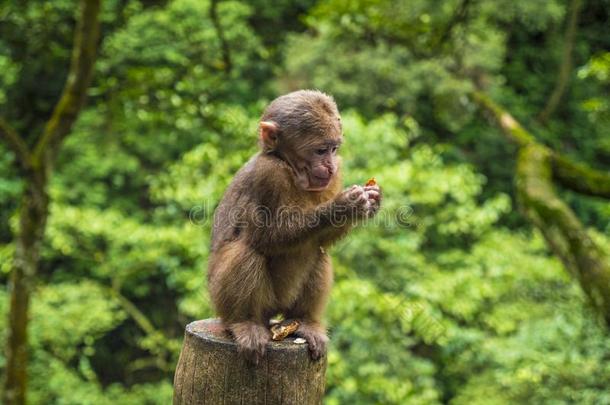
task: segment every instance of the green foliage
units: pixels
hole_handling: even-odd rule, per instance
[[[582,80],[588,80],[595,81],[602,85],[602,90],[608,91],[610,84],[610,52],[604,52],[594,56],[582,67],[578,70],[578,78]],[[599,95],[583,101],[582,107],[589,112],[592,120],[606,125],[610,125],[610,106],[606,97]],[[609,143],[607,139],[602,143],[602,147],[607,151],[610,149]]]
[[[11,239],[9,224],[9,219],[11,215],[16,208],[22,188],[19,180],[16,175],[16,171],[13,166],[14,162],[11,154],[7,152],[3,144],[0,144],[0,171],[3,175],[0,179],[0,243],[8,243]]]
[[[318,3],[306,20],[310,27],[309,34],[292,35],[286,46],[286,65],[279,82],[280,88],[313,87],[324,89],[334,95],[342,108],[355,108],[369,118],[388,111],[414,118],[420,124],[423,142],[449,142],[454,149],[450,153],[467,157],[490,181],[484,193],[486,198],[511,187],[513,162],[505,144],[481,117],[476,115],[467,94],[473,88],[472,79],[499,92],[495,98],[523,122],[534,128],[544,142],[582,161],[608,168],[607,135],[609,125],[604,105],[607,89],[599,82],[604,70],[604,55],[610,44],[607,38],[593,45],[579,35],[574,58],[581,80],[573,81],[573,97],[569,103],[563,103],[548,128],[541,128],[534,120],[553,88],[563,45],[563,32],[560,28],[566,12],[566,3],[556,1],[542,2],[453,1],[440,4],[424,0],[412,1],[358,1],[328,0]],[[603,216],[604,208],[581,199],[574,202],[584,216],[591,219]],[[593,9],[587,17],[592,20],[582,30],[590,34],[595,28],[596,16],[608,13]],[[580,50],[592,46],[594,57],[587,63]],[[606,221],[594,220],[599,229],[606,228]],[[520,221],[515,214],[510,214],[508,220],[512,223]]]
[[[337,248],[337,281],[329,314],[334,346],[341,354],[331,353],[329,399],[331,403],[434,403],[453,397],[457,403],[513,403],[535,398],[542,403],[577,397],[585,402],[604,401],[605,392],[594,383],[596,378],[608,378],[602,361],[608,349],[588,350],[563,337],[563,329],[568,327],[572,334],[586,334],[591,327],[599,337],[598,345],[606,346],[608,342],[602,327],[592,319],[578,289],[563,272],[560,263],[548,257],[541,238],[512,233],[497,227],[496,222],[511,205],[504,194],[488,199],[482,204],[477,202],[485,179],[464,165],[447,165],[435,149],[417,145],[408,153],[409,132],[395,129],[396,121],[386,117],[363,124],[362,120],[347,113],[344,121],[348,140],[345,146],[348,182],[361,180],[365,173],[378,173],[377,178],[384,186],[385,197],[382,219],[356,232]],[[540,367],[544,368],[544,380],[551,380],[554,388],[539,388],[541,382],[525,372]],[[586,380],[579,373],[583,363],[591,364],[597,377]],[[355,158],[367,151],[370,155],[370,165]],[[410,215],[396,227],[396,219],[404,212]],[[383,155],[383,147],[391,147],[399,153]],[[578,355],[581,361],[566,363],[561,361]],[[535,336],[539,327],[549,331],[541,337]],[[533,350],[523,351],[530,344],[538,345]],[[411,210],[399,211],[407,203]]]
[[[545,129],[533,120],[552,89],[562,44],[565,1],[411,1],[359,0],[218,2],[218,13],[233,63],[229,71],[224,63],[221,41],[209,15],[209,1],[178,0],[170,1],[107,1],[103,10],[103,40],[88,104],[64,145],[49,190],[53,201],[32,305],[30,333],[30,403],[35,404],[170,403],[172,394],[171,382],[186,322],[214,315],[205,289],[211,215],[233,175],[257,149],[257,121],[266,102],[280,91],[316,87],[335,95],[342,111],[345,140],[342,151],[345,184],[361,184],[374,175],[385,191],[380,216],[360,227],[334,248],[335,284],[327,314],[331,337],[327,390],[328,404],[610,403],[606,381],[610,380],[610,337],[593,315],[576,283],[521,218],[514,203],[512,150],[466,98],[475,76],[546,144],[603,170],[610,154],[607,92],[610,74],[607,0],[586,3],[575,49],[575,73],[564,102]],[[66,74],[74,20],[74,1],[9,3],[0,8],[0,113],[31,142],[50,113]],[[0,344],[7,338],[8,284],[21,183],[12,156],[0,142]],[[560,191],[602,246],[609,246],[610,204]],[[0,353],[0,372],[6,359]]]
[[[418,308],[417,304],[401,301],[399,297],[380,292],[374,284],[365,280],[345,278],[338,282],[334,290],[332,299],[341,305],[331,305],[329,316],[336,326],[331,333],[333,348],[329,355],[328,404],[352,403],[357,404],[380,403],[388,404],[413,403],[438,403],[440,392],[435,387],[434,374],[436,370],[433,363],[414,353],[419,342],[418,337],[412,336],[414,327],[405,313],[412,308]]]

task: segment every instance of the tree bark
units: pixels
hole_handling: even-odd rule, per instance
[[[610,173],[600,171],[572,161],[558,153],[552,153],[553,174],[554,179],[558,181],[562,186],[582,194],[599,197],[610,198]]]
[[[562,262],[564,266],[579,283],[594,309],[603,316],[606,323],[610,326],[610,259],[588,234],[583,226],[569,206],[562,201],[555,193],[552,181],[552,154],[546,147],[536,144],[531,144],[520,149],[519,153],[516,178],[517,192],[521,207],[528,219],[540,230],[551,249]]]
[[[507,138],[519,146],[519,157],[515,176],[518,198],[521,208],[531,223],[541,231],[550,249],[562,262],[564,266],[576,279],[594,308],[610,327],[610,257],[589,235],[570,207],[561,200],[554,191],[553,183],[554,179],[574,190],[590,195],[607,196],[610,189],[610,176],[573,162],[560,154],[537,142],[534,137],[513,118],[510,113],[495,103],[483,93],[475,92],[472,97],[485,111],[489,112]]]
[[[27,330],[30,299],[39,262],[40,250],[44,236],[48,213],[49,201],[47,187],[53,165],[61,146],[62,142],[69,133],[86,99],[86,95],[93,69],[98,44],[100,0],[81,0],[80,16],[75,32],[71,63],[68,77],[60,98],[43,132],[31,151],[24,139],[6,123],[4,119],[0,119],[0,136],[14,152],[25,185],[19,209],[19,226],[15,241],[16,245],[11,276],[8,338],[6,350],[6,375],[3,396],[3,403],[9,405],[16,404],[21,405],[26,403],[27,381]]]
[[[565,156],[555,151],[551,151],[551,155],[553,170],[553,178],[563,186],[574,191],[587,195],[610,198],[610,173],[596,170],[585,165],[571,160]],[[537,143],[536,139],[514,119],[510,113],[495,103],[485,94],[477,91],[473,93],[473,99],[486,111],[491,114],[492,118],[498,125],[509,140],[521,147],[533,143]]]
[[[46,124],[42,135],[35,146],[33,152],[34,163],[41,166],[46,165],[48,170],[50,170],[60,149],[62,141],[70,133],[72,126],[76,120],[85,101],[95,62],[98,44],[100,27],[99,19],[100,5],[101,0],[81,0],[80,15],[76,27],[68,77],[59,100]]]
[[[311,360],[306,344],[296,344],[292,338],[288,338],[281,342],[272,342],[267,345],[267,350],[263,362],[257,366],[249,365],[237,351],[236,346],[218,320],[210,319],[191,323],[186,328],[185,337],[174,379],[174,404],[264,404],[268,405],[283,404],[313,405],[322,403],[325,385],[326,356],[317,361]]]
[[[43,171],[38,172],[31,174],[31,178],[27,181],[21,203],[19,219],[19,233],[16,239],[16,246],[11,277],[9,321],[7,349],[6,379],[4,397],[4,404],[25,404],[27,377],[27,334],[28,314],[30,297],[39,260],[40,250],[47,218],[49,200],[46,191],[46,181]]]

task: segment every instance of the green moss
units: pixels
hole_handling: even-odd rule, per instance
[[[569,206],[559,199],[554,190],[552,180],[553,173],[552,166],[552,153],[547,147],[534,143],[521,148],[519,154],[516,177],[516,181],[519,201],[526,215],[541,231],[551,249],[562,261],[567,270],[576,277],[592,305],[610,325],[610,271],[609,260],[597,244],[593,241]]]
[[[535,140],[531,134],[526,130],[514,119],[510,113],[491,100],[488,96],[481,92],[475,91],[473,95],[474,100],[487,111],[492,114],[500,127],[509,138],[514,142],[522,146],[535,142]]]
[[[553,164],[553,173],[556,180],[566,187],[578,192],[589,195],[605,197],[610,198],[610,174],[592,169],[582,164],[574,162],[559,154],[554,153],[552,162]]]

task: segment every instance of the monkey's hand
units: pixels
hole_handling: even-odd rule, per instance
[[[335,202],[335,210],[334,214],[340,218],[344,216],[355,219],[360,218],[366,218],[369,209],[368,194],[361,185],[353,185],[345,190],[336,197]]]
[[[335,202],[336,211],[333,213],[340,217],[345,216],[355,219],[366,218],[372,216],[377,210],[373,211],[373,201],[377,201],[378,206],[378,201],[374,199],[375,195],[379,197],[379,188],[375,186],[364,187],[359,185],[353,185],[345,190],[336,197]],[[366,191],[367,187],[371,189],[372,194]]]
[[[381,190],[377,184],[369,186],[365,186],[364,189],[367,194],[369,205],[369,211],[367,216],[370,217],[374,216],[379,210],[381,203],[382,198],[382,194]]]
[[[310,354],[313,360],[317,360],[325,354],[327,350],[328,338],[323,327],[316,323],[302,321],[295,334],[307,341]]]

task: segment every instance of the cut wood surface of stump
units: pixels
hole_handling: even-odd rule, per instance
[[[317,361],[311,360],[307,344],[294,344],[294,337],[290,337],[280,342],[271,342],[267,345],[265,357],[258,366],[250,364],[237,352],[236,345],[218,319],[208,319],[190,323],[186,328],[184,341],[174,379],[174,404],[209,404],[213,405],[228,404],[294,404],[305,405],[322,403],[325,385],[326,356]]]

